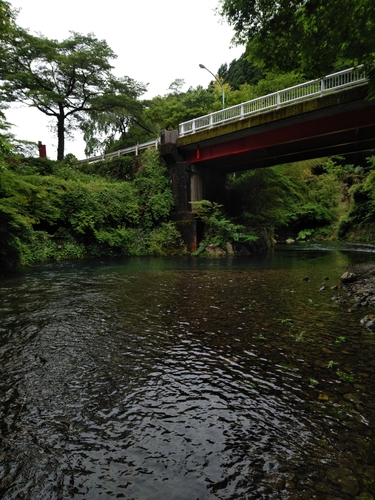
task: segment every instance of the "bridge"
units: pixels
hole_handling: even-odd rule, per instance
[[[191,201],[206,199],[220,202],[224,198],[226,177],[228,173],[335,155],[346,155],[358,152],[375,150],[375,101],[367,100],[368,85],[362,67],[345,70],[243,103],[179,124],[179,131],[163,131],[161,137],[153,141],[105,155],[85,160],[92,161],[124,154],[136,154],[143,149],[150,147],[158,148],[163,159],[170,169],[176,208],[175,218],[186,241],[193,251],[197,245],[197,229],[191,213]]]

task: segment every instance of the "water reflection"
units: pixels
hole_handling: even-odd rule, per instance
[[[363,258],[347,251],[303,248],[273,252],[261,258],[220,260],[138,258],[111,262],[48,265],[3,280],[0,287],[1,311],[0,339],[2,412],[0,418],[2,442],[0,477],[2,498],[89,498],[184,499],[287,498],[352,499],[362,493],[370,493],[374,459],[374,380],[375,344],[373,336],[359,326],[361,312],[332,302],[330,287],[319,293],[322,281],[334,285],[349,262]]]

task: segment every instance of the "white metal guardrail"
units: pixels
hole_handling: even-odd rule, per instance
[[[239,120],[250,115],[257,114],[265,110],[276,109],[281,107],[298,101],[307,100],[318,95],[323,95],[329,92],[337,91],[348,87],[362,84],[367,81],[362,66],[348,69],[323,77],[325,78],[310,81],[264,96],[237,105],[179,124],[179,137],[220,125],[230,121]]]
[[[104,160],[104,159],[116,157],[134,153],[137,157],[140,151],[153,147],[158,148],[160,142],[160,138],[133,146],[119,150],[115,152],[96,156],[84,159],[77,162],[78,163],[92,163]]]

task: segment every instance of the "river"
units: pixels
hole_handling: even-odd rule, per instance
[[[121,498],[141,500],[272,499],[371,500],[375,495],[374,445],[375,441],[375,335],[360,325],[360,319],[371,311],[354,307],[350,300],[340,303],[331,298],[340,293],[340,277],[349,264],[374,261],[374,248],[303,244],[286,247],[278,246],[267,255],[226,259],[168,258],[137,258],[44,264],[0,279],[0,400],[0,497],[6,499],[96,499]]]

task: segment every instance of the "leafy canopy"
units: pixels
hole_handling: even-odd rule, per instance
[[[0,0],[0,40],[4,40],[11,34],[15,27],[15,11],[13,11],[8,1]]]
[[[249,44],[249,50],[253,59],[268,69],[277,69],[283,71],[299,70],[307,77],[312,78],[321,76],[333,70],[352,65],[364,64],[370,74],[375,57],[374,35],[375,31],[375,10],[373,0],[281,0],[277,2],[273,0],[221,0],[217,12],[225,18],[234,29],[235,34],[233,41],[238,44]]]
[[[57,159],[64,159],[65,136],[77,126],[82,126],[89,113],[102,112],[119,108],[132,111],[129,102],[146,89],[129,78],[118,79],[112,74],[110,60],[115,59],[116,55],[104,40],[99,40],[91,33],[86,36],[72,31],[70,37],[63,41],[51,40],[43,36],[35,36],[19,27],[6,45],[0,57],[0,76],[3,82],[0,88],[0,97],[10,102],[17,101],[35,108],[54,119],[56,127],[58,143]]]

